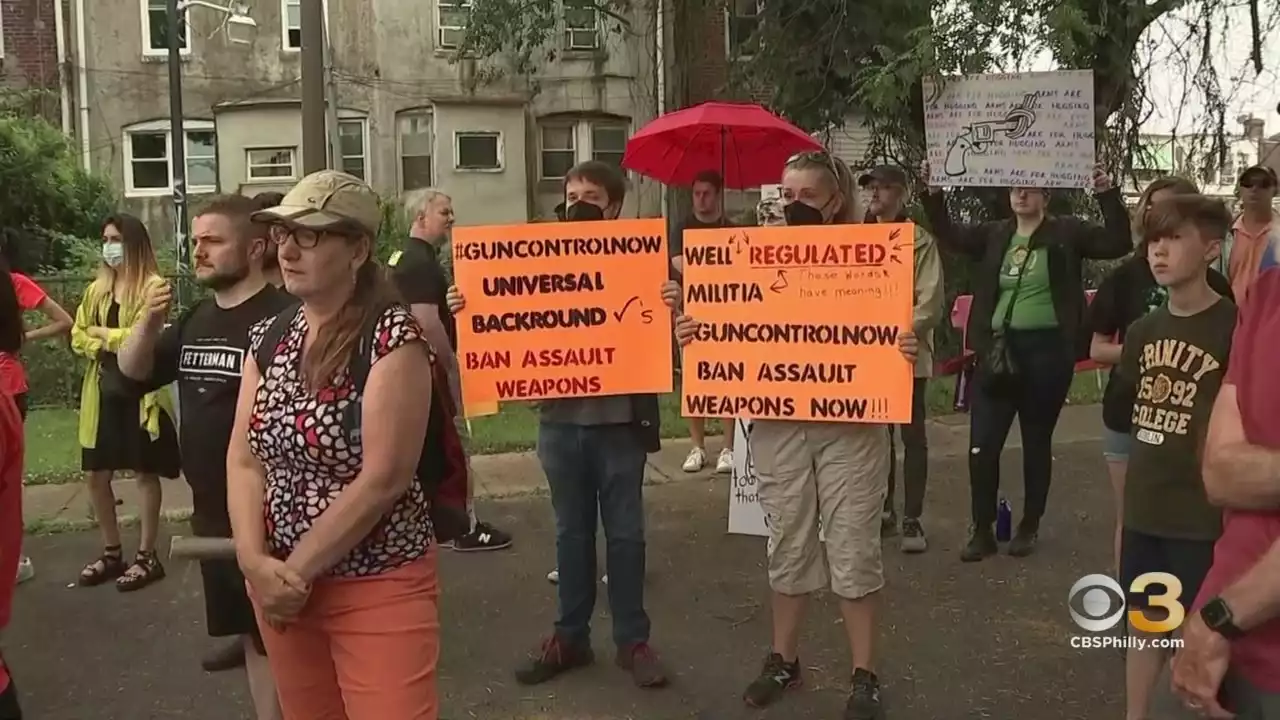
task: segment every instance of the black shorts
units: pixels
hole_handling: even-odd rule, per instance
[[[243,635],[257,636],[258,630],[255,613],[248,597],[245,580],[235,560],[209,560],[200,562],[204,591],[208,634],[213,637],[223,637]]]
[[[1207,540],[1191,540],[1155,536],[1125,528],[1122,532],[1120,567],[1120,584],[1128,594],[1129,606],[1136,609],[1147,609],[1147,595],[1128,592],[1135,580],[1145,573],[1166,573],[1175,576],[1183,586],[1178,600],[1187,610],[1191,607],[1212,564],[1214,542]],[[1151,587],[1147,593],[1166,591],[1163,587]]]

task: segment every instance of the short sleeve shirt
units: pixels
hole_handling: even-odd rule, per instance
[[[262,369],[249,424],[249,445],[266,472],[264,515],[269,551],[278,558],[286,559],[315,521],[360,473],[363,449],[358,438],[350,437],[342,425],[347,406],[363,399],[346,369],[316,394],[308,390],[300,370],[301,350],[308,327],[303,313],[298,311],[280,340],[269,366]],[[432,532],[428,512],[428,502],[420,483],[412,482],[409,489],[360,544],[328,572],[336,576],[368,576],[387,572],[416,560],[427,552]],[[398,305],[388,308],[377,321],[371,355],[372,367],[396,349],[424,341],[422,331],[408,309]],[[267,318],[250,329],[251,353],[256,353],[272,320]]]
[[[452,346],[449,350],[456,350],[457,344],[456,321],[447,308],[446,298],[448,282],[439,257],[439,250],[427,242],[411,238],[396,260],[391,274],[403,301],[409,304],[428,304],[436,306],[438,315]]]
[[[1231,364],[1225,383],[1235,386],[1244,435],[1248,443],[1275,451],[1280,449],[1280,383],[1276,382],[1276,349],[1280,344],[1280,269],[1272,268],[1261,271],[1240,310],[1240,319],[1234,335]],[[1259,511],[1225,510],[1223,534],[1215,546],[1214,561],[1192,609],[1197,610],[1249,571],[1280,539],[1280,508]],[[1280,693],[1280,616],[1252,630],[1244,637],[1231,643],[1231,669],[1240,673],[1254,686],[1263,692]]]
[[[27,392],[28,386],[24,368],[16,354],[10,353],[0,353],[0,393],[15,395]],[[37,309],[48,295],[34,281],[22,274],[10,272],[10,276],[21,311],[29,311]]]

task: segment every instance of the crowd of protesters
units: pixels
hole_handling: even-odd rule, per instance
[[[70,332],[74,350],[86,360],[78,437],[104,550],[79,575],[79,583],[138,590],[165,577],[156,549],[162,477],[184,476],[193,489],[195,534],[234,540],[235,557],[202,562],[209,634],[234,640],[204,662],[209,669],[245,665],[257,718],[436,718],[440,627],[438,553],[510,547],[510,535],[476,518],[461,442],[455,320],[467,303],[443,272],[438,254],[455,220],[449,196],[431,189],[404,198],[412,235],[384,273],[373,253],[382,218],[377,196],[363,180],[325,170],[305,178],[283,197],[215,197],[193,220],[194,274],[213,294],[173,318],[174,292],[159,274],[146,227],[123,213],[103,221],[101,267],[72,318],[23,275],[0,285],[0,568],[21,582],[33,568],[21,555],[21,480],[26,386],[17,355],[23,343]],[[911,421],[898,428],[904,455],[901,523],[895,502],[896,452],[893,426],[756,420],[749,438],[770,534],[767,557],[773,635],[760,672],[743,691],[749,706],[768,707],[802,680],[799,641],[807,598],[825,588],[836,594],[850,651],[850,682],[844,717],[859,720],[885,717],[875,658],[884,582],[883,538],[900,533],[903,552],[926,552],[923,511],[929,464],[924,402],[943,305],[942,250],[973,262],[975,291],[966,338],[976,366],[970,432],[971,529],[960,559],[970,563],[994,555],[1000,455],[1015,417],[1022,428],[1024,505],[1007,553],[1031,556],[1047,519],[1053,433],[1078,360],[1087,356],[1114,367],[1104,401],[1105,455],[1115,492],[1114,571],[1124,588],[1149,572],[1172,573],[1193,602],[1181,631],[1185,646],[1173,660],[1173,686],[1189,707],[1209,717],[1280,718],[1280,393],[1273,379],[1280,329],[1280,230],[1272,222],[1277,176],[1254,166],[1239,178],[1243,211],[1237,218],[1186,180],[1165,178],[1149,186],[1132,217],[1101,167],[1092,180],[1103,223],[1050,214],[1048,189],[1011,188],[1011,219],[971,224],[952,222],[943,191],[926,186],[921,200],[932,232],[916,228],[913,320],[898,348],[916,375]],[[644,465],[661,437],[656,395],[550,400],[539,405],[538,452],[555,513],[558,613],[554,627],[515,674],[520,684],[537,685],[594,661],[590,626],[597,599],[596,524],[603,526],[614,661],[641,688],[665,687],[670,675],[653,646],[645,593]],[[911,182],[902,169],[884,165],[858,175],[829,152],[806,152],[787,161],[778,198],[756,208],[759,224],[792,226],[905,221]],[[626,183],[613,166],[586,161],[566,174],[560,222],[616,220],[626,199]],[[1127,653],[1126,718],[1145,718],[1168,652],[1151,642]],[[142,523],[138,551],[126,562],[116,521],[112,475],[131,470],[140,486]],[[689,228],[727,226],[721,177],[708,171],[695,181]],[[679,241],[673,236],[672,280],[663,287],[680,347],[698,340],[700,323],[683,311]],[[1084,290],[1084,261],[1124,256],[1089,307]],[[16,686],[0,657],[0,720],[20,719]],[[685,471],[707,465],[706,427],[696,424]],[[461,476],[458,523],[442,515],[444,487]],[[733,468],[732,419],[725,419],[726,441],[714,469]],[[21,312],[40,309],[50,322],[27,331]],[[0,592],[0,629],[9,621],[12,584]],[[1157,595],[1132,599],[1137,608],[1162,607]],[[180,424],[167,386],[175,384],[184,421]]]

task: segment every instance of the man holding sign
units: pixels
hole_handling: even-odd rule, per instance
[[[642,488],[647,453],[660,450],[657,393],[671,390],[671,356],[662,346],[670,341],[671,319],[658,294],[669,273],[662,220],[616,221],[625,198],[626,184],[616,167],[592,160],[575,166],[565,175],[565,223],[459,229],[454,233],[456,286],[448,289],[448,307],[461,321],[459,330],[464,392],[469,401],[539,400],[538,455],[549,484],[556,519],[559,615],[554,631],[528,663],[515,671],[518,683],[536,685],[595,660],[589,638],[596,597],[596,518],[605,529],[609,597],[617,662],[641,688],[666,685],[666,671],[649,645],[650,621],[644,606],[645,528]]]
[[[852,657],[851,687],[844,716],[847,720],[881,720],[883,712],[874,661],[878,596],[884,584],[880,531],[881,512],[887,490],[889,443],[887,423],[910,420],[913,364],[919,348],[912,326],[913,227],[909,224],[856,225],[853,176],[843,162],[825,152],[800,154],[788,161],[781,180],[786,228],[700,230],[685,235],[685,288],[669,283],[663,294],[672,309],[683,308],[675,329],[685,357],[684,403],[686,415],[753,417],[749,443],[768,531],[768,572],[772,596],[773,644],[760,672],[743,695],[752,707],[768,706],[802,682],[798,646],[803,609],[810,594],[829,587],[838,597]],[[819,527],[826,537],[825,553],[819,541]]]

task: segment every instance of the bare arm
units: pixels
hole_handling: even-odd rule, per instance
[[[1090,358],[1096,362],[1107,365],[1116,365],[1120,363],[1123,352],[1123,344],[1114,342],[1113,337],[1094,333],[1091,340],[1090,349]]]
[[[252,452],[248,440],[249,425],[261,375],[251,353],[244,360],[233,428],[228,448],[227,471],[227,487],[228,507],[238,560],[242,568],[247,568],[267,554],[265,522],[264,518],[265,470]]]
[[[1208,497],[1214,503],[1222,507],[1248,510],[1268,510],[1280,508],[1280,452],[1250,444],[1245,437],[1238,401],[1238,390],[1234,384],[1224,384],[1216,398],[1207,434],[1202,473]]]
[[[1276,541],[1251,569],[1226,589],[1220,595],[1232,612],[1234,624],[1243,630],[1248,631],[1280,616],[1280,541]]]
[[[436,351],[437,362],[441,364],[449,380],[450,388],[456,407],[461,407],[460,379],[457,358],[448,336],[447,331],[440,319],[438,306],[433,304],[413,304],[409,308],[423,330],[425,339]]]
[[[74,321],[70,314],[55,301],[46,295],[39,305],[37,309],[51,321],[40,327],[29,330],[25,337],[26,341],[37,341],[67,334],[73,325]]]
[[[430,415],[432,386],[430,361],[424,347],[416,342],[411,342],[382,357],[371,369],[362,401],[362,427],[363,455],[360,473],[315,521],[310,530],[303,535],[286,563],[306,581],[312,582],[344,557],[366,537],[407,491],[414,480]]]

